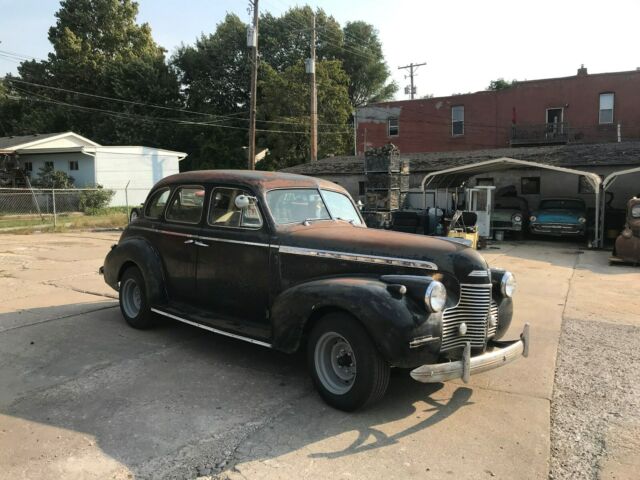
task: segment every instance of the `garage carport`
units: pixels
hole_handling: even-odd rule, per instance
[[[594,222],[595,226],[594,237],[590,243],[592,247],[602,246],[600,200],[603,181],[600,176],[592,172],[556,166],[548,164],[515,159],[506,157],[478,162],[427,173],[421,183],[421,189],[425,195],[428,187],[433,189],[454,188],[459,188],[462,184],[478,174],[507,170],[528,169],[540,169],[582,176],[591,184],[595,194],[594,202],[595,216]]]

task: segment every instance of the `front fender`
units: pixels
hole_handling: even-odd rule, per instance
[[[441,334],[441,314],[428,314],[424,307],[407,295],[400,294],[387,284],[377,279],[364,277],[335,277],[316,280],[297,285],[283,292],[276,298],[271,311],[273,347],[286,352],[293,352],[299,347],[307,323],[313,316],[315,312],[326,309],[341,310],[348,312],[361,322],[386,360],[395,365],[405,364],[419,349],[423,355],[436,355],[440,345],[439,338]],[[438,339],[433,345],[428,345],[410,352],[409,344],[412,338],[432,336]]]
[[[163,268],[159,254],[149,241],[141,237],[128,237],[113,246],[111,251],[106,256],[103,270],[105,282],[117,291],[120,277],[127,265],[134,264],[138,267],[144,277],[149,302],[153,305],[165,304],[167,300]]]

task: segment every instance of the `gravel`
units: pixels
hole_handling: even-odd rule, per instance
[[[640,327],[565,318],[559,346],[554,391],[551,407],[551,456],[550,479],[601,479],[603,466],[610,457],[624,458],[616,448],[617,431],[631,432],[637,438],[640,422]],[[640,439],[634,438],[634,443]]]

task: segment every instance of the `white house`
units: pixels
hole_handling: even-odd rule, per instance
[[[125,205],[124,189],[128,184],[128,201],[131,206],[142,202],[153,185],[162,178],[179,172],[179,162],[186,157],[186,153],[141,146],[103,146],[72,132],[61,133],[8,137],[0,137],[0,155],[9,155],[15,157],[19,167],[29,173],[32,179],[36,177],[40,169],[48,165],[73,177],[76,188],[92,187],[98,184],[106,188],[115,190],[116,194],[112,201],[112,205]]]

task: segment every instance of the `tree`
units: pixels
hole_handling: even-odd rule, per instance
[[[381,42],[379,41],[377,33],[373,26],[361,21],[348,22],[344,28],[344,43],[341,55],[344,70],[350,78],[349,95],[353,106],[360,106],[367,103],[390,100],[399,88],[395,82],[388,82],[390,72],[384,58]]]
[[[496,91],[505,89],[509,88],[513,86],[517,83],[517,80],[507,81],[501,77],[495,80],[492,80],[486,90],[492,91]]]
[[[65,189],[74,188],[74,178],[62,171],[56,171],[53,167],[44,165],[46,166],[41,167],[36,178],[33,183],[34,186],[42,188],[46,188]]]
[[[264,75],[259,85],[261,109],[259,113],[259,126],[275,119],[291,122],[289,126],[281,125],[272,129],[279,131],[271,133],[267,130],[258,134],[258,146],[270,148],[270,154],[259,166],[263,169],[280,169],[305,161],[309,155],[309,134],[308,107],[310,100],[310,92],[308,88],[308,77],[305,72],[304,63],[301,61],[279,73],[267,64],[263,66]],[[335,154],[341,154],[349,148],[352,135],[347,125],[351,110],[348,92],[349,78],[342,69],[339,61],[335,60],[317,61],[316,76],[318,87],[318,108],[319,116],[318,147],[319,157]],[[303,133],[290,133],[286,131],[301,132]]]
[[[19,78],[9,80],[12,89],[18,94],[29,98],[22,105],[16,129],[18,133],[50,132],[64,130],[74,130],[101,143],[139,143],[170,146],[173,129],[163,125],[162,118],[168,116],[168,112],[141,106],[146,103],[172,107],[179,105],[179,87],[176,74],[166,63],[163,50],[153,40],[149,25],[135,23],[139,5],[131,0],[62,0],[60,9],[56,14],[57,22],[49,31],[49,38],[54,50],[45,61],[25,61],[18,67]],[[122,103],[74,93],[74,91],[103,96],[127,99],[133,103]],[[32,84],[54,87],[59,90],[39,87]]]

